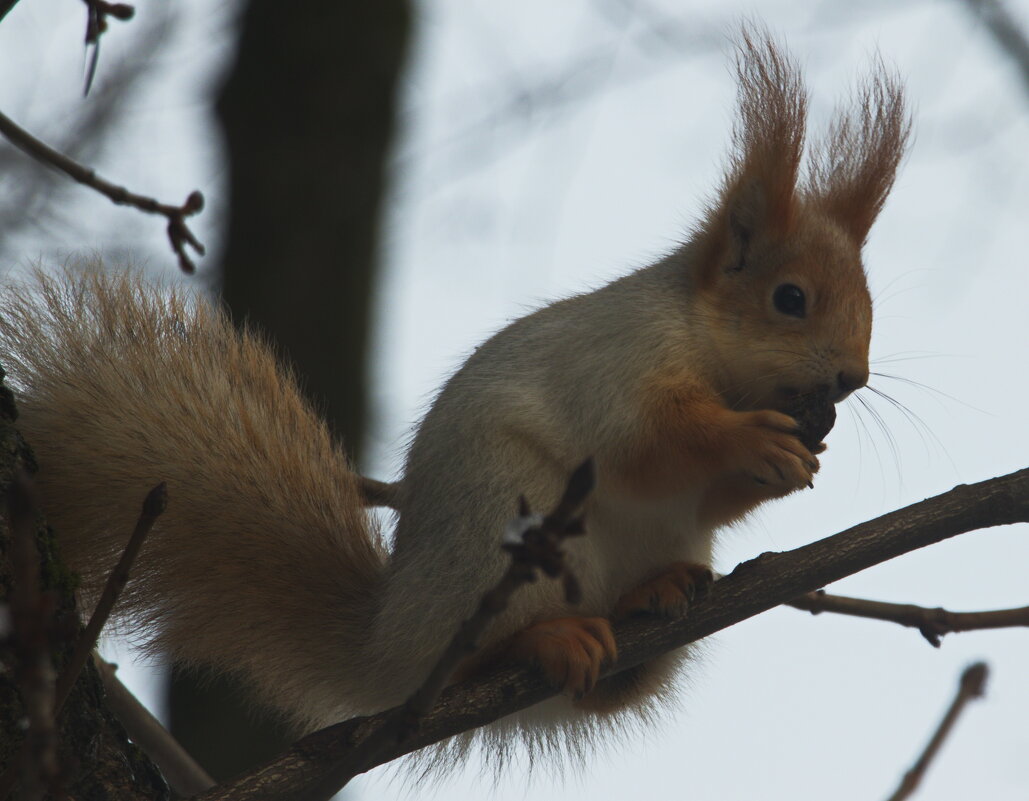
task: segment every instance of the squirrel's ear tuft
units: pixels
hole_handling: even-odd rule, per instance
[[[887,70],[879,58],[871,76],[863,82],[850,106],[838,111],[826,137],[814,148],[806,189],[809,197],[817,203],[860,244],[864,242],[892,186],[910,134],[911,122],[905,106],[903,88],[898,77]]]
[[[702,226],[713,246],[712,261],[731,267],[742,265],[749,242],[760,237],[785,233],[792,227],[797,211],[796,183],[804,144],[807,98],[798,66],[765,29],[746,23],[737,40],[738,107],[729,167],[721,194]]]

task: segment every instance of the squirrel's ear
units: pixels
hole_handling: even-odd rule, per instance
[[[903,89],[899,79],[878,60],[872,74],[860,87],[850,107],[838,110],[827,135],[814,149],[806,188],[807,194],[850,234],[859,245],[863,244],[893,184],[898,166],[904,154],[911,127],[910,117],[905,107]]]
[[[738,109],[733,136],[733,148],[723,190],[717,202],[711,209],[702,227],[711,246],[709,269],[741,267],[750,243],[756,239],[784,234],[791,228],[797,213],[796,181],[803,148],[806,119],[806,94],[799,70],[787,53],[776,44],[767,31],[745,24],[737,42]]]

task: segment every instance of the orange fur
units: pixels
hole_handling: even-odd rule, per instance
[[[624,618],[640,612],[676,617],[684,615],[697,596],[701,595],[713,579],[710,568],[704,565],[699,565],[683,562],[674,562],[665,569],[621,597],[612,612],[614,619]]]
[[[508,653],[514,659],[538,665],[554,686],[560,687],[565,694],[578,698],[592,690],[604,665],[613,663],[617,658],[617,649],[609,621],[604,618],[569,617],[546,620],[534,624],[517,633],[510,642]]]
[[[268,347],[254,334],[237,332],[223,313],[178,292],[158,292],[134,278],[85,274],[54,279],[40,276],[33,290],[7,290],[0,304],[0,336],[4,366],[14,378],[19,396],[19,426],[35,451],[46,518],[59,532],[64,557],[80,574],[87,603],[95,600],[126,542],[146,492],[160,481],[168,482],[169,505],[145,543],[119,605],[138,634],[151,634],[150,648],[187,664],[206,663],[256,679],[261,697],[302,721],[323,719],[325,698],[337,699],[340,686],[356,688],[363,680],[353,647],[365,637],[386,556],[377,532],[366,521],[349,461]],[[310,614],[319,607],[334,610],[328,618]],[[347,669],[337,667],[343,654],[350,654]]]
[[[806,191],[827,213],[845,227],[856,242],[863,244],[894,182],[897,169],[904,154],[911,126],[905,107],[902,87],[897,77],[888,72],[880,59],[871,78],[861,85],[851,106],[838,112],[826,137],[817,145],[808,176]]]
[[[796,439],[796,423],[789,416],[773,411],[736,411],[728,408],[709,393],[690,388],[644,386],[641,393],[647,404],[641,408],[641,418],[650,436],[640,437],[634,457],[623,466],[622,479],[638,494],[664,495],[691,487],[717,487],[723,480],[744,478],[767,489],[756,492],[757,500],[764,500],[808,484],[818,466],[817,458]]]
[[[813,209],[847,231],[856,246],[862,245],[892,186],[910,134],[910,123],[900,82],[879,61],[871,76],[859,86],[854,102],[838,110],[825,136],[816,142],[803,184],[798,185],[806,132],[807,95],[797,65],[765,33],[745,26],[738,40],[737,70],[739,90],[737,123],[729,166],[722,191],[697,229],[704,248],[701,286],[733,255],[733,228],[741,226],[760,236],[789,234]]]

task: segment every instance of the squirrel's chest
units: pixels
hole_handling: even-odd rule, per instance
[[[674,562],[681,561],[711,565],[713,531],[700,522],[703,498],[700,492],[685,492],[672,497],[642,500],[599,488],[586,511],[587,536],[575,540],[571,548],[574,569],[583,588],[586,603],[601,608],[610,606],[624,593]]]

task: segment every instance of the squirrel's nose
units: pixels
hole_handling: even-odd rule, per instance
[[[841,401],[854,391],[866,385],[869,377],[867,366],[859,369],[848,369],[839,371],[836,380],[836,394],[832,401],[835,403]]]

